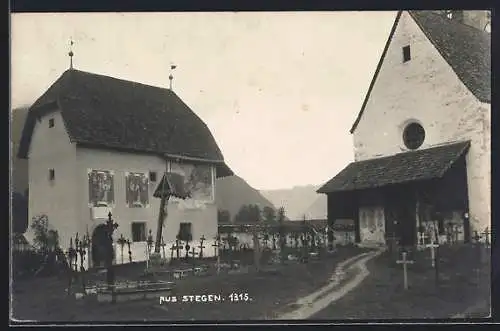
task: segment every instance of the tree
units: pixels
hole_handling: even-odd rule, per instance
[[[218,223],[221,224],[226,224],[230,223],[231,218],[228,210],[218,210]]]
[[[37,249],[39,251],[44,254],[55,252],[59,249],[59,236],[57,230],[51,229],[49,227],[49,221],[47,215],[42,214],[37,216],[33,217],[32,221],[31,226],[34,232],[34,245]]]
[[[258,205],[254,205],[253,204],[249,205],[242,205],[240,209],[237,214],[236,214],[234,219],[235,223],[246,224],[250,224],[255,223],[260,221],[260,209]]]
[[[275,209],[268,206],[265,206],[263,209],[263,217],[265,222],[268,223],[274,223],[276,220],[276,213]]]

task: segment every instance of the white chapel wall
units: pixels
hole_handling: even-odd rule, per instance
[[[472,224],[482,229],[490,224],[490,168],[489,131],[490,105],[479,102],[460,80],[455,73],[407,12],[403,12],[365,109],[354,135],[355,160],[359,161],[377,157],[391,155],[405,151],[401,133],[406,123],[413,120],[420,122],[426,131],[426,138],[421,148],[427,148],[436,145],[459,140],[472,140],[472,145],[467,157],[469,189],[469,206]],[[404,63],[402,59],[402,47],[407,45],[411,46],[411,61]]]
[[[132,240],[132,222],[146,222],[146,236],[151,231],[154,240],[156,236],[156,232],[160,203],[160,199],[153,197],[154,191],[166,169],[166,163],[161,157],[144,154],[137,154],[107,150],[93,149],[78,147],[77,152],[77,181],[81,184],[77,187],[78,205],[79,231],[84,233],[88,230],[90,234],[98,224],[104,223],[105,219],[95,220],[91,217],[91,210],[89,206],[88,169],[113,171],[114,201],[109,207],[113,215],[113,219],[120,225],[114,234],[116,240],[121,234],[125,238]],[[166,255],[170,256],[170,248],[175,241],[181,222],[192,222],[192,228],[193,242],[189,244],[198,251],[199,239],[202,235],[206,238],[204,253],[205,256],[213,255],[213,239],[217,233],[217,210],[215,202],[207,203],[193,203],[189,201],[169,201],[167,215],[163,232]],[[127,172],[145,173],[148,177],[150,171],[157,172],[157,182],[149,182],[149,205],[144,208],[130,208],[126,202],[126,184],[125,177]],[[135,242],[131,247],[133,261],[140,261],[146,259],[146,242]],[[117,262],[121,262],[121,248],[117,246],[116,256]],[[124,246],[124,261],[128,262],[128,247]],[[169,169],[173,166],[169,164]]]
[[[29,226],[33,217],[43,214],[47,214],[50,227],[58,231],[61,244],[68,242],[70,235],[76,231],[76,218],[75,185],[76,146],[72,144],[66,131],[60,111],[56,111],[42,117],[35,125],[30,146],[28,166],[29,170]],[[49,180],[49,169],[54,169],[55,180]],[[26,237],[31,240],[33,236],[32,230],[28,228]],[[54,126],[49,128],[49,122],[53,118]]]

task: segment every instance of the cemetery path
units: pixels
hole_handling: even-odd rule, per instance
[[[286,320],[301,319],[307,319],[325,308],[329,305],[347,294],[363,282],[363,281],[370,273],[366,265],[367,262],[381,254],[384,250],[379,250],[357,255],[342,262],[338,265],[333,276],[329,284],[310,294],[298,300],[289,307],[294,307],[294,310],[282,313],[276,319]]]

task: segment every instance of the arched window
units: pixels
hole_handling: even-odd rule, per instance
[[[408,149],[413,150],[418,149],[423,143],[425,139],[425,130],[419,123],[413,122],[406,126],[403,132],[403,141],[405,145]]]

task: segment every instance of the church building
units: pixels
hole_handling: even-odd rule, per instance
[[[491,225],[491,164],[490,160],[491,86],[491,38],[488,32],[489,11],[399,11],[396,17],[361,109],[350,131],[353,136],[355,160],[322,186],[317,192],[328,196],[328,220],[330,224],[345,219],[354,220],[356,242],[373,245],[386,245],[388,238],[398,238],[405,245],[416,245],[419,232],[427,233],[430,226],[441,241],[467,242],[475,231],[482,232]]]
[[[19,149],[19,157],[29,159],[29,219],[39,215],[47,215],[50,227],[58,231],[61,248],[66,250],[77,233],[81,237],[88,233],[94,249],[98,244],[100,230],[111,212],[114,221],[119,225],[114,235],[116,239],[122,236],[131,241],[132,260],[145,260],[147,239],[151,232],[154,241],[156,235],[160,202],[158,191],[165,176],[182,180],[167,180],[171,191],[186,192],[186,196],[171,197],[168,203],[163,232],[166,254],[170,255],[170,248],[180,231],[192,237],[191,246],[197,248],[200,237],[206,238],[204,255],[214,254],[210,246],[217,234],[217,208],[215,204],[215,178],[232,175],[214,138],[205,123],[170,89],[151,86],[70,68],[31,106],[24,127]],[[117,263],[122,260],[120,248],[116,250]],[[128,248],[125,247],[123,261],[128,262]]]

